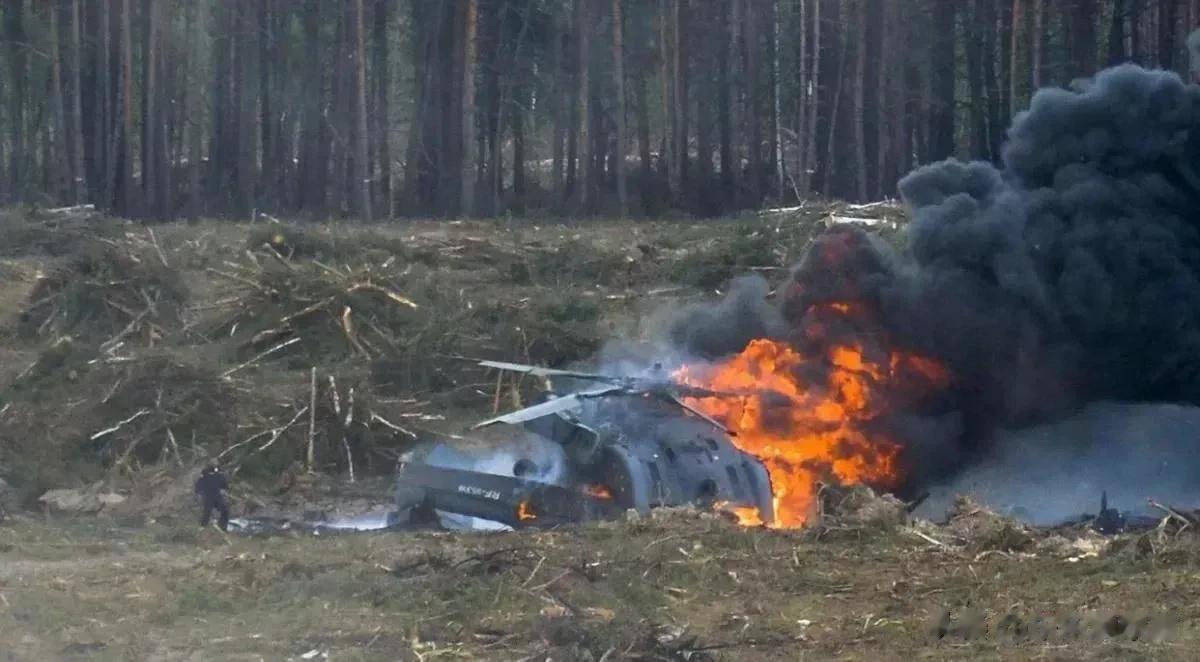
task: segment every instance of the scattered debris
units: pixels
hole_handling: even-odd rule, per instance
[[[998,551],[1003,552],[1016,552],[1029,550],[1034,542],[1034,537],[1029,527],[1011,518],[1002,516],[964,496],[959,496],[955,501],[945,530],[964,544],[969,551],[976,552]]]
[[[821,488],[820,497],[820,526],[827,528],[835,527],[885,530],[893,530],[904,525],[908,518],[908,505],[889,494],[881,494],[866,485],[858,485],[846,487],[834,485],[826,485]]]

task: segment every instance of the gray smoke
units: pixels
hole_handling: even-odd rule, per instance
[[[714,358],[738,352],[754,339],[780,336],[785,331],[782,316],[765,300],[770,288],[765,279],[756,275],[735,278],[725,299],[716,305],[699,304],[685,309],[668,332],[673,345],[684,349],[693,356],[704,358]]]
[[[782,316],[787,339],[799,345],[847,334],[885,347],[937,357],[950,371],[954,383],[937,399],[924,401],[886,421],[905,443],[910,492],[942,482],[974,463],[1014,457],[1036,467],[1045,459],[1075,469],[1112,456],[1111,445],[1101,453],[1077,449],[1078,427],[1026,437],[997,432],[1065,418],[1096,401],[1200,403],[1200,86],[1186,84],[1177,74],[1123,64],[1067,89],[1042,89],[1034,95],[1029,109],[1014,118],[999,165],[948,160],[920,168],[900,181],[900,193],[914,214],[903,259],[858,229],[841,228],[820,237],[781,292],[782,309],[766,312],[738,297],[681,320],[673,337],[700,354],[738,351],[754,333],[781,336],[775,325]],[[821,301],[858,301],[872,314],[842,327],[811,321]],[[1184,426],[1154,428],[1144,452],[1172,455],[1198,446]],[[1151,474],[1136,471],[1128,480],[1145,482]],[[1184,478],[1200,493],[1200,481],[1189,473]]]
[[[930,496],[914,514],[931,519],[943,519],[957,495],[968,495],[978,502],[1039,525],[1052,525],[1098,511],[1102,492],[1107,492],[1109,506],[1124,512],[1151,515],[1160,514],[1147,503],[1149,499],[1183,508],[1200,508],[1200,465],[1188,460],[1195,451],[1195,435],[1200,426],[1200,408],[1175,405],[1098,402],[1063,420],[1022,429],[1002,431],[985,456],[948,481],[930,487]]]

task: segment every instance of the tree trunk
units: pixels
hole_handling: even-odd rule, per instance
[[[523,82],[513,87],[514,107],[510,121],[512,134],[513,150],[512,198],[519,211],[525,212],[525,198],[527,194],[527,184],[526,163],[527,159],[526,146],[525,117],[529,104],[528,86]]]
[[[563,81],[567,79],[566,55],[563,42],[567,32],[562,23],[561,15],[556,12],[553,23],[553,28],[551,95],[549,100],[553,117],[552,138],[552,162],[551,187],[554,202],[560,203],[566,199],[566,193],[564,175],[565,162],[564,146],[569,122],[568,113],[568,104],[564,103],[567,87]]]
[[[808,56],[808,12],[809,0],[797,0],[796,7],[798,28],[796,65],[798,90],[796,108],[797,153],[794,181],[798,196],[802,199],[808,195],[807,169],[808,171],[807,158],[808,154],[806,144],[808,97],[810,93],[810,72]]]
[[[818,160],[817,149],[817,134],[819,115],[821,62],[822,58],[821,23],[821,0],[812,0],[813,17],[812,21],[811,68],[809,79],[806,115],[808,124],[803,131],[806,141],[804,175],[804,192],[811,193],[812,188],[812,174]]]
[[[233,116],[236,122],[233,152],[237,165],[236,188],[236,213],[238,218],[251,218],[255,209],[257,171],[256,104],[254,89],[249,81],[254,79],[254,67],[260,66],[254,45],[257,35],[243,26],[254,25],[250,6],[240,0],[236,0],[235,16],[237,35],[234,40],[235,50],[233,65]]]
[[[133,95],[132,72],[133,65],[132,28],[130,0],[121,0],[119,21],[120,35],[119,76],[120,104],[119,102],[120,127],[116,153],[118,183],[115,210],[121,216],[130,217],[134,208],[133,157],[131,140],[134,132],[133,113]]]
[[[1175,70],[1177,62],[1176,55],[1181,47],[1181,42],[1177,38],[1178,8],[1178,0],[1159,0],[1159,42],[1158,65],[1165,70]],[[1189,26],[1190,29],[1195,26]]]
[[[894,194],[899,177],[910,170],[912,161],[912,128],[914,124],[911,111],[913,105],[907,102],[909,91],[910,67],[903,59],[895,58],[890,82],[891,97],[902,100],[898,109],[888,109],[883,112],[892,112],[891,156],[888,166],[887,193]],[[912,33],[908,19],[911,11],[910,3],[893,1],[890,5],[886,24],[895,32],[887,53],[909,48]]]
[[[297,207],[318,214],[324,213],[326,202],[325,188],[328,175],[327,138],[322,112],[325,98],[323,51],[320,36],[322,17],[320,0],[305,0],[302,10],[301,19],[305,47],[301,61],[303,85],[303,92],[300,96],[299,164],[295,197]]]
[[[4,28],[7,56],[11,82],[8,86],[8,111],[7,118],[10,134],[10,145],[8,174],[9,198],[11,202],[20,202],[26,198],[26,174],[29,160],[26,151],[25,137],[27,133],[25,104],[28,84],[27,38],[25,28],[25,0],[7,0],[4,9]]]
[[[1022,0],[1012,0],[1012,7],[1010,34],[1009,63],[1008,71],[1009,77],[1009,115],[1016,115],[1020,102],[1018,91],[1020,47],[1023,23],[1024,21]]]
[[[996,10],[995,31],[998,56],[993,62],[990,58],[985,60],[998,65],[989,81],[990,90],[989,101],[991,108],[989,123],[990,149],[994,162],[999,160],[1006,130],[1012,115],[1011,110],[1012,104],[1010,80],[1012,76],[1012,59],[1011,55],[1012,39],[1011,5],[1004,0],[993,0],[996,4],[992,5]]]
[[[866,121],[864,97],[866,82],[867,41],[866,0],[856,0],[855,34],[856,40],[855,77],[853,95],[853,110],[855,169],[855,195],[860,202],[867,199],[867,174],[865,125]]]
[[[277,41],[281,38],[274,30],[273,13],[279,10],[275,7],[275,0],[259,0],[257,16],[257,28],[259,39],[259,76],[258,84],[261,168],[261,203],[270,206],[278,204],[278,172],[281,156],[274,152],[281,127],[277,120],[278,111],[274,108],[273,79],[276,68],[282,66]]]
[[[486,203],[481,200],[479,212],[483,215],[490,216],[498,213],[503,185],[503,148],[505,124],[504,112],[513,55],[512,50],[504,47],[501,23],[503,19],[502,12],[507,12],[507,3],[484,2],[478,22],[480,26],[478,31],[481,54],[478,61],[491,64],[479,67],[483,85],[481,91],[477,95],[476,104],[483,114],[483,131],[478,140],[480,158],[477,170],[480,182],[486,184],[485,193],[480,196]]]
[[[109,131],[111,127],[110,69],[111,43],[109,8],[108,3],[97,3],[88,5],[92,17],[90,38],[94,43],[90,82],[91,111],[90,115],[91,135],[89,150],[88,175],[94,201],[99,209],[107,208],[111,205],[110,172],[108,157]]]
[[[1070,29],[1072,48],[1072,70],[1068,77],[1092,76],[1095,72],[1095,65],[1097,57],[1096,30],[1096,17],[1099,8],[1096,0],[1075,0]]]
[[[879,56],[876,63],[874,87],[877,95],[873,102],[871,118],[876,130],[875,163],[876,182],[872,192],[873,197],[880,198],[891,194],[895,179],[892,169],[894,157],[890,150],[894,132],[893,125],[903,122],[903,112],[896,113],[894,107],[889,107],[901,98],[894,87],[895,69],[899,68],[891,64],[895,58],[889,57],[890,53],[902,52],[897,45],[895,34],[899,27],[896,12],[899,3],[894,0],[886,0],[878,15],[871,17],[878,29]],[[888,98],[892,100],[892,104],[887,103]]]
[[[747,2],[744,7],[745,34],[743,46],[746,70],[746,109],[749,170],[752,205],[756,207],[760,205],[764,197],[765,170],[762,149],[763,140],[761,118],[761,88],[759,74],[761,70],[760,59],[760,42],[758,5],[754,2]]]
[[[1044,83],[1043,76],[1043,41],[1045,8],[1042,0],[1033,0],[1033,29],[1031,37],[1031,89],[1036,90],[1041,88]]]
[[[391,15],[392,0],[375,0],[374,7],[372,40],[374,88],[374,107],[373,111],[374,127],[372,132],[379,175],[379,184],[378,189],[380,204],[379,214],[389,219],[393,214],[391,158],[390,153],[390,103],[391,81],[389,63],[389,36],[388,31]]]
[[[690,84],[693,88],[690,114],[695,117],[697,154],[693,180],[694,197],[699,213],[706,215],[717,213],[723,205],[721,190],[714,186],[713,146],[714,116],[711,101],[714,95],[720,96],[722,90],[714,85],[714,74],[717,66],[713,50],[706,45],[721,43],[721,35],[717,27],[718,23],[714,18],[714,9],[719,10],[722,3],[699,2],[693,5],[692,20],[692,43],[701,45],[691,59]]]
[[[771,153],[774,159],[775,187],[776,196],[781,200],[785,197],[785,171],[782,127],[780,59],[781,21],[778,12],[777,3],[773,1],[770,8],[771,38],[771,66],[769,74],[772,99],[772,142]],[[865,59],[865,44],[863,47]]]
[[[366,49],[364,0],[354,0],[354,32],[355,46],[354,50],[355,86],[355,105],[357,129],[356,134],[357,140],[355,160],[356,172],[354,187],[358,193],[358,209],[361,219],[369,223],[372,219],[371,196],[371,164],[368,158],[368,141],[366,63]]]
[[[988,47],[989,41],[985,35],[993,29],[987,7],[993,0],[976,0],[973,10],[964,26],[966,30],[965,45],[967,64],[967,79],[970,102],[969,112],[970,124],[970,152],[973,158],[988,158],[989,144],[985,90],[984,60],[990,60],[995,56]]]
[[[460,212],[468,217],[475,213],[475,186],[476,180],[474,167],[476,160],[475,145],[475,66],[477,42],[478,14],[478,0],[466,0],[462,44],[462,64],[461,130],[462,140],[461,189]]]
[[[723,16],[728,27],[728,35],[724,49],[718,46],[718,116],[719,154],[722,184],[722,188],[727,205],[734,204],[736,196],[736,173],[737,167],[733,150],[733,107],[736,102],[736,86],[733,71],[737,61],[738,10],[737,6],[738,0],[723,0],[728,6],[721,7],[729,12]]]
[[[578,88],[576,92],[578,100],[578,171],[576,181],[579,205],[586,212],[591,202],[592,162],[594,158],[589,130],[592,122],[590,104],[590,33],[593,27],[589,22],[589,0],[576,0],[575,8],[576,16],[576,34],[578,45],[577,64],[578,68],[577,79]]]
[[[673,145],[677,167],[676,181],[678,186],[676,190],[676,205],[684,202],[678,196],[684,194],[688,186],[689,148],[688,75],[688,62],[687,35],[689,19],[689,0],[673,0],[672,10],[672,88],[674,140]]]
[[[72,88],[71,101],[71,129],[73,165],[72,169],[74,200],[75,204],[81,204],[89,194],[87,174],[84,163],[84,147],[82,97],[82,84],[83,70],[82,66],[81,13],[80,0],[71,0],[71,84]]]
[[[615,112],[617,130],[615,172],[620,212],[622,218],[628,217],[629,212],[626,186],[625,159],[627,141],[626,116],[626,98],[623,27],[622,0],[612,0],[613,42],[614,81],[616,92],[616,107]]]
[[[837,160],[837,154],[835,150],[838,133],[837,128],[845,75],[845,63],[847,58],[848,44],[848,35],[845,5],[838,1],[838,17],[837,24],[842,27],[838,36],[837,69],[829,114],[825,162],[823,166],[824,175],[823,188],[824,193],[828,198],[833,194]]]
[[[412,213],[430,213],[439,197],[437,191],[440,163],[446,150],[441,148],[443,135],[438,129],[444,96],[436,91],[434,83],[440,68],[439,56],[443,50],[441,42],[444,37],[445,15],[448,11],[447,3],[428,4],[424,3],[412,3],[410,17],[413,33],[411,56],[414,70],[413,109],[405,155],[404,194]]]
[[[1126,43],[1127,37],[1125,27],[1128,10],[1128,3],[1132,0],[1113,0],[1113,9],[1108,31],[1108,56],[1107,61],[1109,66],[1115,66],[1127,60]]]
[[[229,106],[231,72],[230,67],[230,21],[228,4],[224,2],[212,7],[215,20],[212,59],[213,80],[214,84],[211,105],[212,128],[209,137],[208,189],[206,199],[218,201],[220,213],[228,213],[230,209],[230,192],[234,183],[229,179],[234,169],[228,162]]]
[[[357,209],[357,187],[352,187],[353,175],[350,171],[357,146],[354,134],[356,130],[354,49],[353,6],[351,2],[339,3],[335,32],[335,40],[331,50],[332,70],[332,94],[327,112],[327,119],[332,135],[329,160],[332,168],[328,183],[328,188],[331,196],[330,207],[336,213],[344,216]]]
[[[934,15],[937,38],[933,45],[932,80],[934,98],[930,121],[930,161],[937,161],[953,156],[955,147],[955,23],[958,0],[939,0]]]
[[[651,151],[651,133],[649,115],[649,106],[647,88],[646,66],[636,66],[635,85],[638,148],[640,163],[639,188],[643,209],[648,213],[652,207],[652,194],[653,171]],[[650,60],[647,56],[641,60]]]
[[[876,32],[874,39],[880,44],[875,57],[875,93],[871,100],[869,117],[875,128],[875,180],[871,188],[871,198],[881,199],[891,194],[896,178],[894,171],[895,157],[893,149],[895,126],[904,124],[904,112],[895,113],[895,109],[901,97],[894,83],[903,66],[896,66],[896,59],[886,54],[903,52],[896,42],[895,34],[900,28],[898,13],[899,3],[894,0],[885,0],[880,12],[868,14],[868,19]]]
[[[1126,31],[1129,36],[1127,52],[1129,58],[1135,62],[1140,62],[1142,53],[1141,19],[1143,15],[1143,7],[1144,3],[1137,0],[1128,0],[1127,9],[1127,22]]]
[[[141,174],[143,213],[147,218],[161,219],[164,212],[155,205],[158,188],[158,173],[155,161],[157,133],[155,129],[157,116],[157,98],[161,95],[156,78],[157,41],[158,21],[156,15],[159,5],[153,0],[143,0],[142,7],[143,34],[144,38],[142,64],[143,91],[142,98],[142,127]]]
[[[62,44],[60,24],[64,21],[62,7],[58,6],[51,12],[50,21],[51,97],[55,128],[52,149],[53,158],[47,163],[47,168],[51,173],[49,180],[52,195],[59,199],[73,199],[74,177],[71,176],[71,155],[70,131],[67,119],[64,77],[62,71]]]

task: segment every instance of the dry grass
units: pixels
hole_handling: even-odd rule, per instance
[[[0,531],[0,647],[22,659],[57,659],[85,649],[97,659],[285,659],[316,650],[341,660],[450,659],[666,659],[786,660],[817,659],[1192,659],[1200,600],[1196,576],[1200,545],[1186,539],[1139,561],[1120,553],[1070,562],[1056,555],[977,554],[897,532],[832,538],[738,528],[718,518],[668,511],[649,520],[572,528],[545,533],[479,534],[386,534],[331,537],[222,537],[217,531],[155,525],[133,531],[104,521],[15,524]],[[1169,639],[1158,643],[1105,636],[1096,641],[1029,641],[1036,615],[1106,619],[1170,613],[1182,621]],[[967,639],[960,620],[968,607],[979,608],[993,627],[1008,626]]]

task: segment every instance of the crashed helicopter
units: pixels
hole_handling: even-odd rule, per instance
[[[656,507],[693,505],[720,509],[756,509],[763,523],[770,524],[774,518],[772,491],[767,470],[757,458],[738,449],[731,441],[733,433],[717,421],[685,403],[687,397],[739,397],[738,393],[719,393],[674,382],[657,364],[646,375],[633,377],[555,369],[496,361],[477,361],[479,366],[544,378],[551,386],[557,380],[594,383],[600,386],[556,393],[552,386],[539,403],[477,423],[474,429],[508,425],[514,437],[531,434],[563,447],[566,469],[554,482],[540,479],[535,458],[517,458],[509,476],[412,462],[400,466],[393,491],[398,515],[412,522],[432,518],[439,512],[490,520],[514,528],[547,527],[567,523],[614,518],[631,509],[643,514]]]

